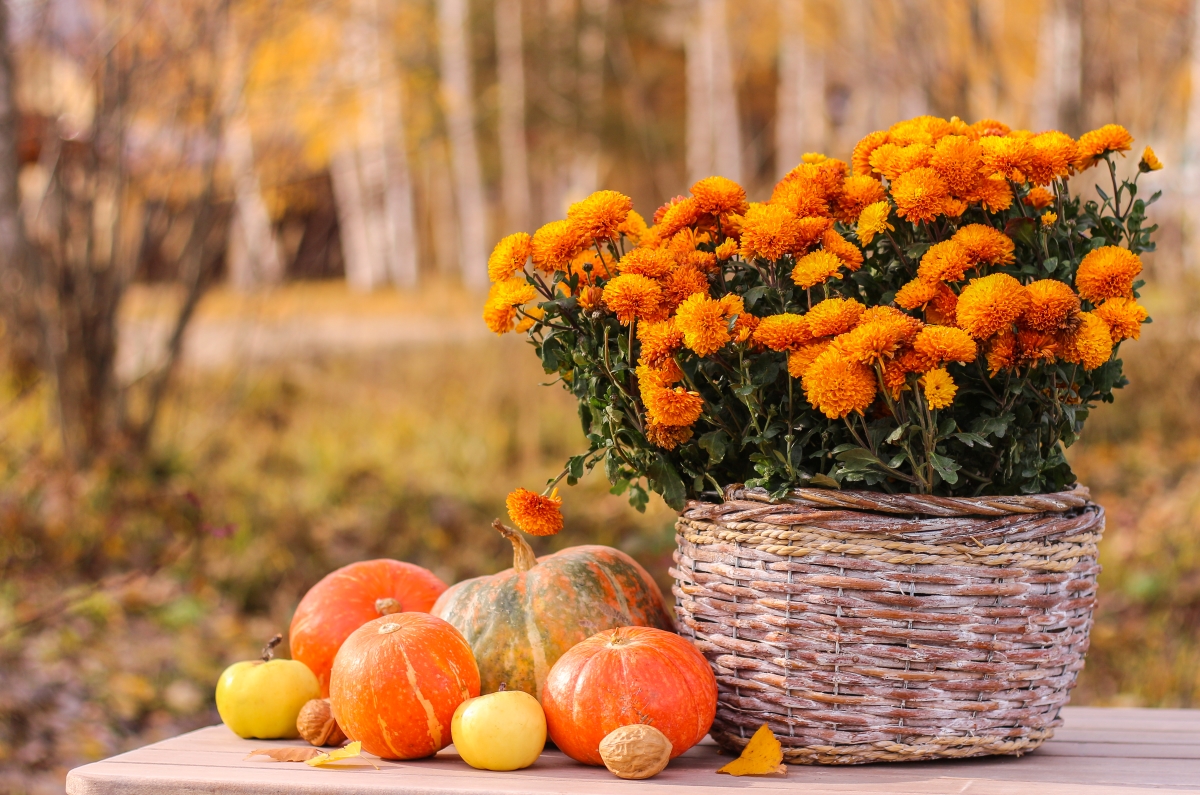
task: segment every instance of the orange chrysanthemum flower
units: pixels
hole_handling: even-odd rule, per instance
[[[811,340],[813,336],[806,318],[800,315],[785,313],[761,318],[753,336],[754,341],[774,351],[793,351]]]
[[[1057,223],[1058,217],[1056,213],[1047,211],[1040,218],[1042,227],[1047,228],[1052,227]]]
[[[985,339],[1009,327],[1021,316],[1029,302],[1027,290],[1013,277],[1002,272],[971,280],[959,297],[957,308],[957,325],[977,339]]]
[[[662,281],[664,295],[663,299],[665,308],[672,310],[690,296],[698,294],[708,295],[710,287],[709,281],[705,274],[693,266],[684,266],[678,268]]]
[[[774,189],[769,204],[785,207],[796,217],[823,217],[831,215],[824,188],[813,180],[802,178],[779,181]]]
[[[886,232],[894,231],[894,227],[888,222],[891,211],[891,205],[886,201],[880,201],[867,206],[860,214],[856,226],[856,234],[863,245],[869,245],[876,235]]]
[[[870,364],[894,358],[900,350],[902,346],[911,342],[917,334],[921,326],[920,322],[901,313],[889,314],[876,313],[871,319],[866,319],[870,310],[863,315],[864,320],[852,330],[836,338],[836,345],[847,359],[865,364]]]
[[[982,178],[983,150],[979,143],[965,136],[953,135],[941,139],[934,148],[930,164],[944,181],[949,191],[953,196],[962,197],[970,195]]]
[[[992,136],[1003,136],[1011,133],[1011,128],[1007,125],[999,121],[992,119],[982,119],[969,126],[981,137]]]
[[[674,355],[683,345],[683,334],[676,326],[674,317],[663,321],[642,323],[637,328],[637,338],[640,343],[640,360],[652,367],[659,368],[667,361],[672,359]]]
[[[870,133],[861,139],[854,147],[851,159],[854,176],[873,176],[873,171],[870,165],[870,158],[874,150],[888,141],[889,135],[888,131],[876,131]]]
[[[977,187],[969,196],[965,197],[968,202],[982,205],[985,210],[994,213],[1006,211],[1012,205],[1014,198],[1013,193],[1007,180],[1002,177],[997,176],[981,180]]]
[[[1089,312],[1081,312],[1079,316],[1080,322],[1074,331],[1066,335],[1059,346],[1059,356],[1065,361],[1082,365],[1087,370],[1093,370],[1108,362],[1111,357],[1114,343],[1111,332],[1106,322],[1097,314]]]
[[[980,139],[979,144],[982,149],[982,159],[984,166],[984,173],[989,176],[997,175],[1021,184],[1027,181],[1027,174],[1034,155],[1033,148],[1026,139],[1004,136],[988,136]]]
[[[1163,165],[1151,147],[1146,146],[1138,165],[1140,171],[1146,173],[1163,169]]]
[[[1124,152],[1129,150],[1134,139],[1122,125],[1108,124],[1098,129],[1083,134],[1078,141],[1078,148],[1075,163],[1076,168],[1081,170],[1091,167],[1102,157],[1110,152]]]
[[[544,273],[558,270],[566,271],[573,259],[585,248],[585,242],[578,232],[567,219],[547,223],[538,229],[534,234],[531,241],[531,255],[535,266]]]
[[[1095,303],[1116,297],[1133,298],[1133,282],[1143,269],[1139,256],[1128,250],[1117,246],[1106,246],[1090,251],[1082,260],[1075,276],[1075,286],[1081,298]]]
[[[802,385],[809,403],[831,419],[840,419],[855,411],[862,413],[871,405],[877,393],[877,385],[875,376],[870,367],[847,358],[835,344],[817,356],[804,371]]]
[[[829,349],[834,341],[827,339],[821,339],[806,343],[788,353],[788,374],[793,378],[803,379],[809,367],[816,358]]]
[[[1014,260],[1015,242],[1002,232],[985,224],[970,224],[960,228],[951,238],[963,248],[972,264],[1003,265],[1011,264]]]
[[[1056,335],[1046,332],[1037,331],[1029,329],[1019,329],[1016,335],[1016,347],[1019,360],[1025,362],[1037,362],[1054,363],[1058,352],[1058,348]]]
[[[1016,334],[1010,329],[1005,329],[991,338],[987,345],[986,358],[990,376],[994,377],[1001,371],[1015,367],[1017,362],[1016,347]]]
[[[685,299],[676,310],[675,320],[676,326],[683,335],[683,344],[700,356],[709,356],[722,348],[732,340],[729,328],[729,320],[732,315],[728,310],[727,305],[704,294],[695,294]]]
[[[952,403],[958,389],[949,373],[945,369],[939,368],[925,373],[920,380],[925,398],[930,408],[935,410],[949,407]]]
[[[882,377],[884,387],[894,400],[898,400],[901,396],[902,392],[908,389],[907,376],[911,373],[922,373],[932,368],[932,364],[923,356],[910,348],[903,350],[894,358],[884,364]]]
[[[694,433],[691,426],[667,426],[649,422],[646,428],[646,438],[651,444],[666,450],[673,450],[681,444],[685,443],[691,439]]]
[[[652,230],[660,240],[669,240],[680,231],[697,223],[703,214],[697,202],[694,197],[682,198],[676,198],[669,204]]]
[[[512,331],[518,316],[517,307],[537,298],[537,290],[521,278],[514,277],[492,284],[483,311],[483,318],[489,329],[498,334],[502,334]]]
[[[889,140],[904,146],[914,143],[933,145],[945,136],[958,132],[958,127],[953,123],[942,118],[930,115],[924,115],[897,122],[889,128]]]
[[[723,261],[730,259],[738,253],[739,242],[732,238],[728,238],[715,248],[714,253],[718,260]]]
[[[870,161],[872,168],[881,174],[891,182],[908,172],[929,166],[934,150],[930,145],[923,143],[914,143],[903,147],[893,143],[888,143],[876,149],[872,154]]]
[[[1072,325],[1076,316],[1080,310],[1080,298],[1066,283],[1053,279],[1041,279],[1033,282],[1026,286],[1029,302],[1021,319],[1021,326],[1035,331],[1046,332],[1059,331]]]
[[[567,220],[579,236],[587,241],[612,238],[616,236],[619,228],[626,220],[632,208],[632,199],[618,192],[610,190],[602,190],[593,193],[581,201],[570,205],[567,214]]]
[[[923,256],[918,267],[918,277],[930,283],[945,282],[956,282],[964,279],[966,270],[974,265],[965,247],[955,240],[952,239],[933,244]]]
[[[703,411],[704,401],[698,393],[688,391],[681,386],[673,389],[653,384],[643,383],[640,392],[650,423],[666,426],[691,426],[698,420]]]
[[[609,267],[613,259],[603,257],[595,249],[587,249],[576,255],[566,269],[566,273],[578,276],[581,282],[585,284],[591,283],[598,279],[607,279],[613,274]]]
[[[878,180],[866,175],[857,175],[846,178],[836,204],[834,214],[837,219],[847,224],[856,222],[863,209],[867,206],[886,199],[886,190]]]
[[[928,281],[921,278],[917,278],[908,282],[897,291],[894,300],[897,305],[905,309],[914,310],[923,307],[934,300],[938,295],[941,282]]]
[[[820,250],[809,253],[798,260],[791,273],[793,281],[798,287],[805,289],[824,283],[832,278],[840,278],[839,271],[842,266],[842,260],[830,251]]]
[[[829,298],[815,305],[803,316],[812,337],[828,337],[842,334],[852,329],[859,321],[866,308],[855,299]]]
[[[1141,326],[1148,318],[1148,311],[1131,298],[1110,298],[1094,310],[1094,314],[1104,321],[1109,328],[1114,342],[1118,342],[1125,339],[1139,339]]]
[[[752,203],[746,213],[742,224],[741,245],[741,255],[747,259],[758,257],[772,261],[777,260],[796,249],[800,233],[798,219],[788,210],[780,205]]]
[[[647,224],[641,215],[634,210],[630,210],[625,221],[617,227],[617,231],[629,238],[635,243],[639,243],[646,234],[648,230]]]
[[[825,231],[822,236],[822,244],[824,249],[838,257],[846,268],[852,272],[859,270],[863,264],[864,258],[862,251],[856,246],[848,241],[837,232],[831,228]]]
[[[639,274],[621,274],[609,281],[603,291],[603,300],[605,305],[614,312],[622,325],[627,325],[636,319],[647,320],[656,320],[662,313],[663,290],[657,282]]]
[[[954,325],[956,321],[957,306],[958,296],[948,287],[944,284],[939,284],[937,294],[932,301],[925,306],[925,315],[927,323],[939,325]]]
[[[732,180],[717,175],[699,180],[691,188],[691,192],[696,201],[697,208],[703,213],[716,216],[728,214],[743,214],[747,208],[746,192],[742,187]]]
[[[1028,175],[1031,182],[1036,185],[1046,185],[1056,179],[1069,176],[1072,164],[1078,158],[1078,147],[1074,139],[1064,133],[1057,131],[1049,131],[1036,135],[1028,141],[1033,152],[1028,167]]]
[[[590,311],[600,306],[603,295],[603,288],[591,285],[581,287],[578,297],[579,305],[584,309]]]
[[[951,362],[968,363],[974,361],[978,354],[978,346],[974,339],[962,329],[946,326],[926,326],[920,330],[913,341],[913,349],[936,367]]]
[[[640,363],[635,370],[640,390],[644,391],[653,387],[665,388],[670,387],[683,379],[683,373],[676,362],[672,359],[666,359],[661,367],[653,367],[644,363]]]
[[[1042,210],[1053,204],[1055,200],[1055,195],[1041,186],[1032,188],[1029,192],[1022,200],[1025,205],[1032,207],[1037,210]]]
[[[790,253],[801,254],[810,250],[818,243],[822,241],[826,233],[832,229],[833,223],[832,219],[827,217],[806,217],[798,219],[797,225],[797,235],[796,248]]]
[[[524,488],[517,488],[506,497],[506,506],[510,519],[522,531],[531,535],[542,536],[555,535],[563,529],[564,521],[561,512],[562,499],[558,497],[557,488],[548,496],[539,495]]]
[[[902,174],[891,185],[891,193],[899,216],[913,222],[929,221],[941,214],[944,201],[948,196],[948,190],[945,182],[932,168],[920,167]]]
[[[507,235],[497,243],[488,260],[488,272],[491,282],[499,282],[524,269],[527,260],[532,252],[532,244],[530,235],[523,232]]]
[[[637,274],[652,279],[661,279],[668,275],[674,268],[675,262],[671,252],[666,249],[635,248],[628,253],[619,261],[618,269],[621,274]]]

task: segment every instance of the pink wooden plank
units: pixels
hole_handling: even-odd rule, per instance
[[[562,793],[581,795],[657,790],[667,792],[701,790],[714,795],[749,790],[763,793],[852,794],[969,792],[975,795],[997,795],[1038,790],[1039,795],[1127,795],[1166,787],[1181,792],[1200,792],[1200,710],[1112,710],[1073,708],[1064,711],[1066,726],[1042,749],[1021,759],[1004,757],[941,762],[850,767],[791,767],[787,778],[736,779],[713,772],[727,760],[710,744],[700,745],[675,761],[660,775],[646,782],[622,782],[603,769],[578,765],[554,750],[547,753],[530,769],[509,773],[491,773],[467,768],[450,747],[432,759],[409,762],[375,761],[379,769],[360,763],[345,763],[343,769],[322,769],[244,757],[252,748],[298,743],[239,740],[221,725],[200,730],[71,771],[66,785],[69,795],[216,795],[263,795],[289,792],[359,795],[387,792],[399,795],[504,795]]]

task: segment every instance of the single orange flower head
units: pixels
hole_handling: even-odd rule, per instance
[[[517,488],[506,497],[506,506],[510,519],[520,530],[531,535],[542,536],[555,535],[563,529],[564,522],[561,510],[562,501],[556,488],[549,496],[540,495],[524,488]]]

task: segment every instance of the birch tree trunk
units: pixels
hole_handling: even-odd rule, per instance
[[[827,145],[828,117],[825,98],[826,85],[824,55],[808,40],[805,0],[779,0],[778,5],[780,31],[776,125],[776,171],[781,176],[801,162],[802,155],[809,151],[823,152]]]
[[[262,192],[261,185],[256,169],[252,137],[248,122],[243,113],[239,110],[227,124],[224,137],[224,150],[233,181],[234,202],[227,259],[227,264],[230,283],[235,289],[246,291],[281,282],[284,271],[279,246]]]
[[[466,41],[466,22],[467,0],[437,0],[442,95],[449,139],[458,213],[460,247],[460,267],[463,281],[468,286],[479,290],[487,285],[487,213],[473,117],[473,96],[470,54]]]
[[[577,134],[574,138],[571,179],[568,195],[569,200],[579,200],[598,189],[601,146],[599,129],[602,122],[604,94],[604,81],[607,29],[610,0],[582,0],[578,43],[577,104]]]
[[[1042,14],[1039,26],[1037,74],[1033,96],[1032,126],[1036,130],[1061,129],[1071,134],[1079,134],[1081,122],[1082,58],[1082,15],[1077,0],[1050,0]]]
[[[1186,274],[1200,274],[1200,0],[1195,0],[1192,15],[1192,33],[1190,59],[1190,94],[1185,132],[1181,149],[1181,167],[1179,172],[1182,213],[1183,251],[1183,264]]]
[[[740,126],[724,0],[697,0],[695,32],[686,42],[687,94],[687,162],[689,177],[692,182],[710,175],[720,175],[739,182],[741,178],[741,155]]]
[[[498,59],[499,100],[498,133],[502,164],[502,189],[506,232],[528,230],[531,222],[531,202],[525,118],[526,112],[522,15],[522,0],[495,0],[495,30]]]

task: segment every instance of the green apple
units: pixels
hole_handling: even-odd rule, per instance
[[[301,661],[271,658],[271,650],[282,639],[278,635],[265,650],[261,660],[243,661],[232,664],[223,672],[216,686],[216,705],[222,721],[237,735],[244,738],[273,739],[299,737],[296,723],[300,710],[309,700],[320,698],[320,684],[312,671]]]
[[[541,754],[545,745],[547,732],[545,715],[538,700],[524,691],[501,691],[470,699],[460,704],[453,715],[451,730],[455,748],[463,760],[475,768],[496,771],[512,771],[530,766]]]

